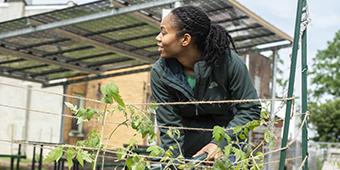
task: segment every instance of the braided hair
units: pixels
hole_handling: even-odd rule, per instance
[[[231,37],[225,29],[221,26],[211,21],[208,16],[203,10],[198,7],[190,6],[183,6],[174,9],[170,12],[175,16],[174,23],[177,30],[177,36],[182,36],[186,33],[190,34],[194,42],[197,46],[201,53],[201,59],[206,60],[208,65],[217,64],[226,56],[230,56],[231,51],[230,44],[236,52],[236,49],[233,41]]]

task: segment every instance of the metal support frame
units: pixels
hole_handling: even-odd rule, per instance
[[[108,44],[115,44],[124,42],[134,40],[145,38],[154,37],[159,34],[158,33],[157,31],[156,33],[152,33],[144,35],[137,36],[123,39],[109,42]]]
[[[25,59],[21,58],[19,59],[9,60],[0,62],[0,65],[4,64],[17,63],[15,62],[27,61]]]
[[[290,71],[288,90],[288,94],[287,97],[289,98],[293,96],[294,84],[295,80],[296,66],[298,51],[300,36],[300,32],[302,17],[302,9],[306,4],[305,0],[298,0],[297,4],[297,8],[295,24],[294,40],[292,52]],[[281,148],[285,148],[287,146],[290,121],[290,117],[292,110],[292,100],[288,100],[287,103],[285,116],[284,127],[283,135],[281,143]],[[306,89],[307,85],[306,86],[307,75],[306,71],[302,72],[303,80],[302,84],[303,94],[302,93],[303,99],[302,98],[303,108],[302,115],[306,115],[305,114],[307,103],[307,99],[306,97],[307,93]],[[307,155],[307,132],[306,125],[304,123],[302,133],[303,131],[303,142],[302,140],[303,146],[302,153],[305,157],[302,157],[302,160],[304,160]],[[287,149],[282,149],[280,155],[279,170],[285,170],[286,155]],[[303,43],[302,48],[304,48],[302,51],[302,56],[304,64],[302,69],[306,69],[306,37],[304,37],[302,43]],[[308,169],[308,166],[304,166],[304,169]],[[304,36],[307,36],[305,31]]]
[[[264,33],[256,35],[255,33],[255,35],[247,36],[240,36],[236,37],[233,39],[235,43],[236,42],[247,40],[261,38],[270,36],[274,36],[276,34],[271,32],[270,32],[268,33]]]
[[[217,21],[216,22],[220,24],[222,23],[233,22],[245,19],[248,19],[250,17],[248,16],[240,16],[238,17],[226,19],[221,20]]]
[[[43,87],[48,87],[62,85],[67,85],[79,83],[87,81],[98,80],[98,79],[109,78],[111,77],[125,75],[137,73],[149,71],[151,70],[151,67],[146,68],[138,69],[137,69],[126,71],[116,73],[101,75],[96,75],[74,79],[62,82],[52,83],[48,84],[44,84]],[[118,67],[115,69],[120,69],[132,67],[127,65],[127,66],[122,67]],[[139,64],[141,65],[136,65],[138,66],[142,66],[146,64]]]
[[[42,62],[44,63],[57,65],[68,69],[90,73],[97,74],[95,73],[100,73],[99,71],[90,69],[86,67],[79,66],[75,64],[72,64],[64,62],[58,61],[58,59],[57,57],[53,58],[36,56],[36,55],[21,52],[0,46],[0,51],[7,54],[15,56],[19,56],[25,59],[30,59]]]
[[[174,3],[179,0],[164,0],[162,1],[147,2],[145,3],[119,8],[115,8],[109,11],[106,11],[95,14],[75,18],[62,21],[58,21],[53,23],[44,24],[33,27],[26,28],[10,32],[2,33],[0,35],[0,39],[3,39],[21,35],[42,31],[58,28],[81,23],[94,20],[101,19],[117,15],[124,14],[150,8],[155,7],[161,6]],[[147,57],[142,56],[107,44],[99,42],[95,40],[85,37],[60,29],[56,29],[55,31],[67,37],[72,39],[72,40],[85,42],[98,47],[106,48],[118,53],[124,54],[131,58],[139,60],[150,63],[154,62],[153,60]],[[139,13],[135,16],[147,18],[148,17],[144,15]],[[158,21],[151,22],[158,25]],[[151,19],[149,17],[148,21]],[[38,22],[37,20],[33,22]]]
[[[262,28],[262,26],[258,24],[255,24],[247,27],[234,29],[232,30],[227,30],[229,34],[230,33],[236,32],[249,30],[253,29]]]
[[[302,68],[301,66],[302,82],[302,111],[301,120],[304,120],[306,115],[307,109],[307,76],[308,72],[307,59],[307,28],[304,29],[302,36],[302,58],[301,62]],[[307,125],[308,119],[306,119],[303,125],[302,130],[302,159],[305,159],[306,157],[306,160],[303,167],[304,170],[308,170],[308,134]],[[306,6],[307,0],[304,0],[304,6]]]
[[[255,46],[266,44],[278,42],[283,41],[285,41],[285,39],[279,39],[274,41],[268,42],[261,42],[248,45],[238,47],[236,44],[236,47],[238,50],[252,48],[253,47],[257,47]]]
[[[0,76],[2,76],[12,78],[24,80],[34,82],[41,83],[45,83],[46,80],[47,82],[47,78],[45,77],[37,77],[33,78],[31,77],[29,72],[17,71],[12,71],[12,68],[4,67],[0,67]]]
[[[123,58],[116,58],[100,61],[99,61],[89,64],[90,67],[94,67],[100,65],[110,64],[115,63],[123,62],[133,60],[130,58],[125,57]]]
[[[161,0],[163,1],[159,1],[147,2],[136,5],[129,6],[121,8],[114,8],[111,10],[89,15],[66,20],[62,21],[55,22],[47,24],[40,25],[33,27],[26,28],[14,31],[3,33],[0,34],[0,39],[3,39],[12,37],[31,33],[41,31],[57,28],[63,27],[75,24],[77,24],[89,21],[101,19],[117,15],[125,14],[127,13],[134,12],[145,9],[157,7],[177,2],[179,0]]]

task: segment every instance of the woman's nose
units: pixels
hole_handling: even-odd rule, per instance
[[[161,33],[160,33],[155,37],[157,38],[155,38],[157,42],[160,42],[161,40]]]

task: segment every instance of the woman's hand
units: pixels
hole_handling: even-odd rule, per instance
[[[207,159],[208,160],[215,160],[219,158],[223,155],[223,153],[219,147],[215,144],[214,143],[210,143],[206,145],[193,156],[193,157],[206,153],[208,154]]]

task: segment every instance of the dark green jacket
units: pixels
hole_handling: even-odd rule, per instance
[[[232,52],[231,57],[225,57],[224,61],[209,67],[205,61],[199,61],[195,64],[194,69],[196,80],[196,85],[194,89],[191,89],[185,78],[181,64],[175,59],[168,59],[160,58],[153,66],[151,73],[151,81],[152,97],[155,102],[202,101],[230,100],[243,99],[257,99],[258,97],[255,89],[253,86],[246,66],[236,53]],[[170,126],[202,128],[212,128],[216,125],[223,126],[227,128],[245,124],[250,121],[255,120],[260,118],[261,106],[259,102],[250,102],[252,103],[204,104],[176,105],[171,105],[159,106],[156,111],[156,116],[158,125],[165,126]],[[177,139],[185,156],[190,157],[212,140],[212,134],[208,131],[197,131],[183,130],[180,138]],[[163,148],[167,149],[170,145],[176,145],[175,141],[167,136],[165,128],[160,128],[160,135]],[[178,149],[174,154],[178,154]]]

